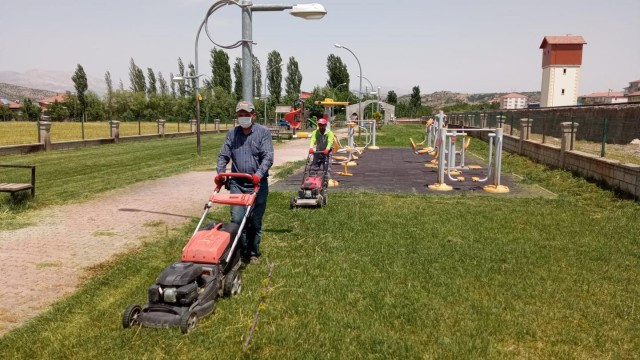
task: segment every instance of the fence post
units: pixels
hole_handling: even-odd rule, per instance
[[[166,120],[162,119],[158,119],[157,121],[158,125],[158,133],[163,139],[165,136],[165,128]]]
[[[193,119],[190,121],[191,127],[191,133],[196,133],[197,129],[196,131],[197,125],[197,120]]]
[[[215,119],[214,122],[214,129],[216,132],[220,132],[220,119]]]
[[[603,132],[602,142],[601,149],[601,157],[605,157],[605,152],[606,142],[608,127],[608,119],[604,117]]]
[[[497,128],[503,128],[505,121],[505,116],[500,113],[501,114],[497,116]]]
[[[524,118],[520,119],[520,125],[521,129],[520,130],[519,150],[518,154],[522,154],[523,145],[524,141],[529,139],[532,125],[533,119],[527,118]]]
[[[115,139],[114,140],[114,142],[117,142],[119,138],[119,129],[120,121],[116,121],[114,120],[112,121],[111,122],[111,138]]]
[[[570,122],[562,122],[561,125],[562,133],[560,153],[560,167],[564,167],[564,163],[565,153],[567,151],[573,150],[573,144],[577,130],[579,124],[572,121]]]
[[[486,113],[482,113],[480,116],[480,125],[479,127],[483,129],[486,128],[487,128],[487,115]]]
[[[44,150],[47,151],[51,150],[52,148],[50,137],[51,122],[40,121],[39,124],[39,137],[41,141],[40,143],[44,146]]]

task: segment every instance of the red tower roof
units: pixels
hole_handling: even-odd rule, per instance
[[[587,43],[582,36],[545,36],[539,48],[541,49],[545,48],[549,43],[554,45],[559,44],[580,44],[582,45]]]
[[[543,51],[542,67],[544,68],[550,66],[580,66],[582,62],[582,53],[583,45],[586,43],[582,36],[545,36],[540,46]]]

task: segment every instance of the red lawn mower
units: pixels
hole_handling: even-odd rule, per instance
[[[290,199],[290,208],[293,209],[299,207],[322,207],[328,203],[328,190],[327,192],[329,177],[328,173],[329,167],[329,154],[326,154],[322,151],[316,151],[308,155],[303,176],[302,182],[296,196]]]
[[[219,296],[229,297],[239,294],[242,289],[242,280],[239,239],[254,204],[260,183],[253,182],[254,190],[252,194],[220,194],[221,188],[232,178],[245,178],[253,181],[252,174],[224,173],[215,177],[216,187],[190,240],[184,248],[181,259],[163,270],[153,285],[148,289],[148,302],[143,308],[138,305],[130,305],[123,313],[122,324],[125,329],[137,325],[145,327],[164,328],[179,326],[183,334],[195,329],[199,319],[212,313],[215,308],[215,303]],[[246,211],[240,225],[233,223],[210,223],[199,229],[213,204],[234,205],[246,206]]]

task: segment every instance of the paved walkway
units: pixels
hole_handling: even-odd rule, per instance
[[[55,301],[74,291],[79,284],[86,268],[105,262],[114,256],[140,245],[159,225],[161,229],[179,226],[194,217],[199,217],[203,206],[212,193],[215,171],[186,173],[162,179],[144,182],[103,194],[92,200],[83,203],[49,207],[34,214],[37,225],[10,231],[0,231],[0,273],[3,279],[3,299],[0,303],[0,336],[15,327],[45,310]],[[306,159],[309,139],[297,139],[275,145],[275,156],[274,167],[288,162]],[[215,157],[211,167],[215,167]]]

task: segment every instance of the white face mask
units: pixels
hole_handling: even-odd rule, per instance
[[[239,125],[243,128],[247,128],[251,126],[251,117],[238,117],[238,121]]]

